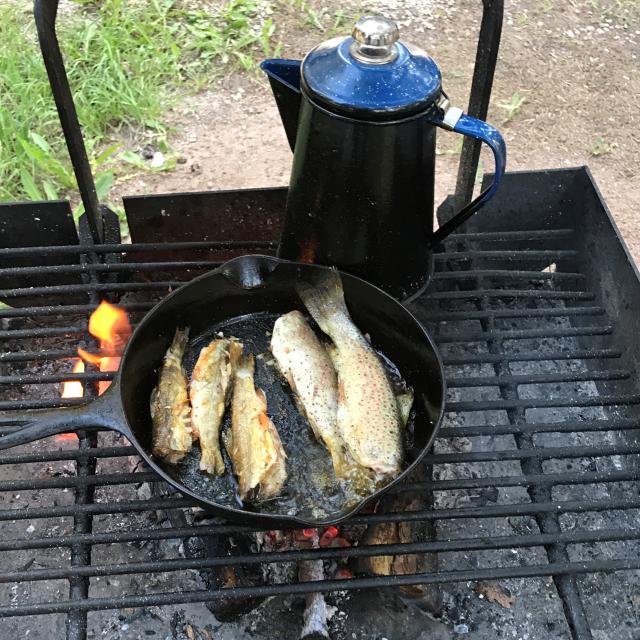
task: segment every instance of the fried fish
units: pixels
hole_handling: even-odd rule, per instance
[[[288,382],[295,395],[299,410],[306,418],[316,437],[324,442],[331,455],[336,476],[341,479],[348,471],[344,451],[344,444],[337,429],[338,384],[336,371],[326,350],[300,311],[296,310],[279,317],[274,325],[270,346],[279,369]]]
[[[266,413],[267,407],[266,397],[263,391],[254,387],[255,358],[251,355],[246,355],[241,358],[236,369],[232,397],[232,424],[231,429],[225,440],[225,445],[233,463],[234,471],[238,479],[240,497],[244,500],[253,500],[258,501],[276,496],[281,492],[287,476],[285,461],[286,457],[277,429]]]
[[[350,455],[357,464],[374,472],[377,477],[393,477],[399,474],[404,456],[402,432],[404,425],[399,405],[382,362],[367,340],[353,322],[346,307],[341,279],[337,271],[331,270],[316,287],[306,283],[299,283],[298,292],[304,304],[323,332],[331,338],[333,345],[330,352],[337,373],[338,387],[337,425],[338,431]],[[403,414],[408,413],[403,406]]]
[[[190,421],[190,408],[187,389],[187,378],[182,365],[183,358],[188,339],[189,329],[178,329],[175,333],[173,341],[166,353],[159,373],[158,384],[151,394],[150,405],[152,424],[152,454],[170,463],[178,463],[191,448],[193,439]]]
[[[192,412],[191,416],[194,439],[199,438],[201,453],[199,468],[212,476],[219,476],[224,473],[225,467],[220,448],[220,429],[224,413],[230,394],[236,367],[242,353],[243,345],[234,339],[221,338],[214,340],[201,350],[192,374],[189,390]]]

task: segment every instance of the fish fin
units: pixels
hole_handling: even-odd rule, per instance
[[[413,405],[414,397],[414,393],[412,388],[408,388],[405,392],[396,396],[396,400],[402,425],[406,427],[409,419],[411,409]]]
[[[154,388],[151,393],[150,398],[150,405],[151,415],[153,416],[155,409],[158,391],[158,387],[154,387]]]
[[[329,333],[332,317],[336,315],[349,316],[344,297],[344,293],[340,274],[335,269],[329,269],[315,286],[305,282],[299,282],[296,287],[297,292],[305,306],[323,332]]]
[[[262,389],[258,388],[257,390],[256,388],[256,395],[261,405],[262,413],[261,415],[266,415],[267,405],[266,395],[264,391]]]

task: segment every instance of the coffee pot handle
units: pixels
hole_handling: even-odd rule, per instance
[[[432,116],[432,123],[442,128],[481,140],[490,147],[494,155],[495,165],[494,178],[492,184],[444,224],[435,231],[432,238],[432,244],[437,245],[482,207],[496,192],[504,175],[506,163],[506,148],[504,140],[498,130],[489,124],[466,114],[460,108],[448,106]]]

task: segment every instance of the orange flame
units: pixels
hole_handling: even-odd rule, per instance
[[[61,395],[62,398],[76,398],[83,397],[84,391],[81,381],[77,380],[69,380],[64,382]],[[84,362],[78,358],[74,358],[75,362],[72,371],[74,373],[83,373],[85,370]]]
[[[62,398],[81,398],[84,394],[84,389],[80,380],[69,380],[62,383],[63,385],[61,395]],[[74,358],[75,362],[72,371],[74,373],[83,373],[85,370],[84,362],[78,358]],[[77,434],[69,432],[71,433],[66,433],[58,434],[55,438],[60,441],[75,440],[77,439]]]
[[[88,327],[90,333],[100,341],[100,354],[93,354],[78,347],[78,354],[86,361],[98,366],[101,371],[117,371],[121,360],[120,356],[132,332],[131,324],[125,311],[103,300],[90,317]],[[100,381],[98,387],[98,392],[101,396],[110,385],[111,381]]]
[[[131,326],[127,315],[125,311],[103,300],[89,318],[88,328],[90,333],[100,341],[100,354],[94,354],[78,347],[79,358],[74,359],[73,373],[81,373],[85,371],[85,365],[83,360],[99,367],[100,371],[117,371],[121,360],[120,356],[132,332]],[[61,395],[62,398],[80,398],[84,396],[84,389],[80,380],[69,380],[64,382]],[[60,441],[76,439],[76,433],[57,434],[56,439]],[[110,385],[112,381],[100,381],[98,385],[98,392],[101,396]]]

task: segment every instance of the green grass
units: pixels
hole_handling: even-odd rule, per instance
[[[229,0],[216,10],[192,9],[175,0],[151,0],[147,1],[105,0],[98,2],[80,0],[77,9],[58,20],[58,34],[87,147],[101,199],[105,197],[115,178],[135,162],[114,143],[121,129],[132,130],[147,141],[152,140],[161,145],[168,129],[164,115],[181,91],[197,91],[230,66],[237,65],[249,70],[255,69],[255,57],[275,54],[272,43],[275,28],[271,20],[259,21],[259,0]],[[36,39],[33,18],[24,7],[0,6],[0,200],[39,199],[62,197],[73,193],[76,187]]]
[[[610,154],[613,152],[616,147],[616,144],[607,142],[604,138],[597,138],[591,146],[589,151],[592,156],[597,157]]]
[[[588,0],[587,5],[602,19],[609,18],[616,22],[624,24],[636,23],[640,14],[640,0]]]
[[[526,100],[526,97],[515,91],[511,96],[508,101],[502,101],[497,103],[497,106],[505,111],[506,115],[502,122],[503,125],[507,124],[516,117],[522,108]]]

